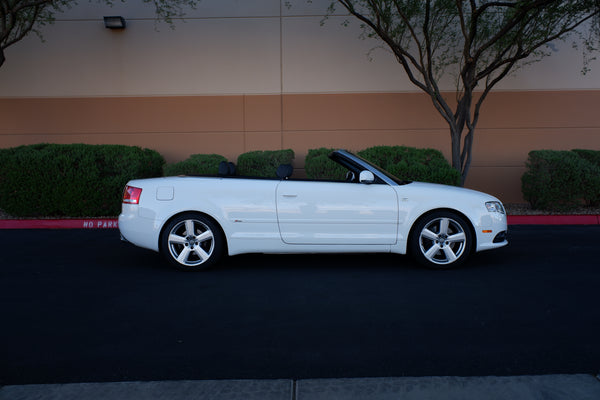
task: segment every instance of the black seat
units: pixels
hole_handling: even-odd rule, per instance
[[[287,179],[292,175],[293,171],[293,169],[292,165],[288,164],[281,164],[277,169],[276,173],[278,178],[281,179]]]
[[[234,163],[232,162],[228,162],[228,174],[232,176],[236,175],[236,168]]]

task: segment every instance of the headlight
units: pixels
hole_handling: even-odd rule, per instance
[[[505,211],[501,203],[497,201],[492,201],[490,202],[486,202],[485,205],[488,211],[491,212],[497,212],[503,214],[505,214]]]

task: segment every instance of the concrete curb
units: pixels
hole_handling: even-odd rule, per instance
[[[236,399],[287,400],[420,400],[537,400],[595,400],[600,398],[600,382],[592,375],[576,374],[572,375],[554,375],[467,377],[412,377],[327,379],[229,380],[129,382],[51,384],[13,385],[0,388],[0,400],[115,400],[119,399],[138,400],[168,399],[173,400],[232,400]]]
[[[118,220],[115,218],[90,218],[88,219],[12,219],[0,220],[0,229],[118,229]],[[507,215],[508,225],[600,225],[600,215]]]

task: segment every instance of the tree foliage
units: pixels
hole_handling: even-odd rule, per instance
[[[366,35],[381,40],[393,53],[413,84],[429,95],[435,108],[449,125],[452,144],[452,166],[461,172],[463,185],[471,163],[473,139],[482,104],[494,86],[518,67],[539,60],[551,54],[554,42],[576,34],[585,51],[584,73],[597,50],[600,37],[600,0],[508,0],[504,1],[482,0],[338,0],[331,3],[329,12],[333,13],[340,4],[352,15],[359,19]],[[441,79],[448,75],[455,79],[456,86],[455,97],[442,92],[440,85]]]
[[[32,32],[39,34],[39,29],[44,26],[53,22],[56,14],[72,7],[77,4],[78,0],[0,0],[0,67],[5,61],[4,49],[18,42]],[[174,18],[183,16],[185,7],[195,7],[197,0],[142,0],[154,6],[156,17],[172,25]],[[113,6],[114,0],[95,0]]]

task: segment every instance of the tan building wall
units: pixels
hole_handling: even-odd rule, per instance
[[[358,150],[375,145],[402,145],[440,149],[449,160],[450,137],[445,123],[434,110],[425,95],[417,93],[357,93],[351,94],[314,94],[85,98],[42,98],[0,99],[0,148],[44,142],[136,145],[157,150],[170,162],[182,160],[195,153],[219,153],[233,161],[244,151],[289,148],[296,152],[295,167],[302,170],[307,149],[323,147],[344,148]],[[506,202],[521,202],[520,177],[524,171],[528,152],[534,149],[561,149],[584,148],[600,150],[600,90],[590,91],[548,91],[496,92],[489,97],[484,107],[474,143],[474,159],[466,186],[494,194]]]

